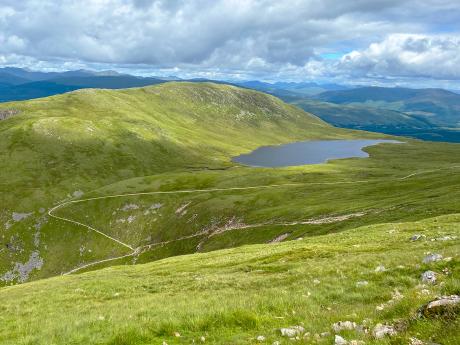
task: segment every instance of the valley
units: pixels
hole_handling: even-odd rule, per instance
[[[258,336],[283,343],[293,341],[279,333],[280,328],[301,325],[304,330],[297,335],[300,343],[331,343],[335,337],[330,325],[344,319],[353,319],[369,331],[340,333],[345,337],[372,343],[383,343],[371,333],[378,323],[400,324],[393,341],[405,341],[414,336],[437,339],[446,344],[456,344],[458,319],[447,324],[442,320],[427,321],[413,317],[420,306],[439,295],[453,295],[458,293],[460,188],[460,150],[457,144],[427,142],[403,137],[404,144],[383,143],[363,148],[363,157],[332,159],[326,163],[272,168],[251,167],[232,162],[232,158],[264,146],[312,140],[398,140],[402,138],[381,134],[333,127],[317,117],[269,95],[224,84],[173,82],[153,86],[120,90],[83,90],[41,99],[0,104],[1,111],[13,115],[0,122],[0,144],[2,248],[0,255],[2,307],[0,341],[6,344],[144,344],[161,343],[176,344],[207,341],[214,344],[255,343]],[[435,270],[441,284],[420,284],[420,275],[429,268]],[[421,262],[428,253],[441,253],[444,259],[431,264]],[[33,326],[31,320],[42,319],[49,318],[44,327]],[[409,241],[414,234],[425,235],[420,241]]]

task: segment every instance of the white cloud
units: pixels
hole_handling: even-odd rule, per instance
[[[336,67],[338,71],[347,72],[353,75],[371,77],[417,77],[439,79],[460,79],[460,35],[422,35],[396,34],[388,36],[385,40],[380,42],[371,44],[367,49],[361,50],[356,50],[342,57],[339,64]]]
[[[449,35],[426,43],[421,38],[409,43],[406,36],[394,35],[399,32],[422,33],[457,25],[460,20],[458,0],[293,0],[287,1],[269,0],[15,0],[0,0],[0,63],[22,65],[33,68],[62,68],[70,66],[113,68],[140,71],[161,71],[188,76],[194,75],[243,78],[254,77],[268,79],[278,78],[301,79],[340,76],[404,75],[460,78],[454,64],[459,59],[452,56],[454,41],[448,43]],[[319,56],[325,52],[345,52],[353,50],[342,62],[322,61]],[[430,60],[437,63],[428,68]],[[411,37],[431,37],[429,35]]]

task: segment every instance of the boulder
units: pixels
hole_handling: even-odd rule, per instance
[[[427,303],[419,309],[419,316],[430,318],[428,317],[448,316],[451,314],[458,313],[460,306],[460,295],[452,295],[450,296],[443,296]]]

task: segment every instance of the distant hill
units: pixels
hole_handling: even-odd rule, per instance
[[[375,127],[400,129],[405,128],[430,128],[430,124],[422,119],[415,118],[404,113],[392,110],[354,105],[337,104],[307,99],[299,99],[297,100],[291,100],[291,103],[296,105],[308,112],[315,114],[327,122],[340,127],[363,129],[367,130],[377,128]]]
[[[60,94],[79,89],[86,88],[99,88],[116,89],[147,86],[164,82],[166,81],[156,78],[145,78],[118,73],[114,71],[108,71],[96,72],[84,70],[61,72],[38,72],[17,68],[4,68],[0,70],[0,102],[31,99],[38,98]]]
[[[236,82],[236,85],[261,91],[269,93],[278,96],[309,96],[318,94],[326,91],[333,90],[343,90],[349,88],[343,85],[333,84],[319,84],[311,82],[298,83],[294,82],[280,82],[270,83],[253,80],[254,81]]]
[[[320,94],[314,97],[321,101],[339,104],[357,104],[400,111],[419,119],[429,123],[433,126],[460,127],[460,95],[443,89],[419,89],[397,88],[367,87],[347,90],[329,91]]]

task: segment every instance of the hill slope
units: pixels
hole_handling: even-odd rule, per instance
[[[40,267],[43,275],[57,274],[73,267],[81,260],[78,249],[91,243],[96,247],[87,253],[88,259],[119,253],[119,249],[107,246],[106,239],[82,232],[81,228],[49,219],[45,211],[65,199],[108,184],[134,177],[176,171],[229,167],[231,156],[265,145],[312,138],[330,138],[351,137],[356,134],[331,127],[319,119],[273,97],[257,92],[224,85],[184,83],[170,83],[151,87],[118,91],[100,90],[86,90],[43,99],[1,104],[0,110],[15,115],[0,122],[1,141],[0,146],[0,170],[2,174],[0,189],[2,204],[0,219],[3,229],[3,245],[7,248],[0,252],[4,281],[23,281]],[[76,255],[67,254],[68,250]]]
[[[332,234],[277,244],[266,244],[173,258],[145,265],[112,268],[75,276],[60,277],[1,289],[2,308],[0,338],[1,344],[79,344],[122,345],[207,343],[214,344],[272,344],[275,340],[287,345],[295,340],[281,334],[280,329],[302,326],[292,337],[298,336],[297,344],[332,344],[336,334],[348,340],[360,340],[368,344],[413,344],[420,341],[454,345],[460,342],[458,309],[453,308],[450,315],[428,318],[418,317],[418,309],[438,296],[459,294],[460,288],[458,277],[460,273],[460,218],[458,214],[414,222],[392,223],[357,228],[340,234]],[[379,324],[385,324],[394,331],[376,340],[374,331]],[[429,270],[436,272],[436,283],[423,282],[420,275]],[[442,255],[444,259],[434,262],[424,262],[427,251]],[[340,321],[349,321],[350,326],[332,327]],[[409,240],[415,234],[421,235],[417,241]]]
[[[261,146],[309,139],[376,138],[375,134],[334,128],[315,117],[266,94],[224,85],[184,83],[169,83],[152,87],[116,91],[106,90],[86,90],[39,100],[1,104],[0,109],[14,115],[0,122],[0,131],[4,139],[0,144],[2,180],[0,191],[3,202],[0,217],[3,249],[0,254],[2,284],[8,284],[111,265],[147,262],[170,256],[258,243],[343,231],[384,221],[416,220],[460,211],[458,203],[459,182],[453,168],[460,163],[457,145],[423,143],[411,141],[401,145],[385,144],[367,148],[371,158],[336,160],[322,165],[271,169],[241,167],[231,162],[231,157]]]

